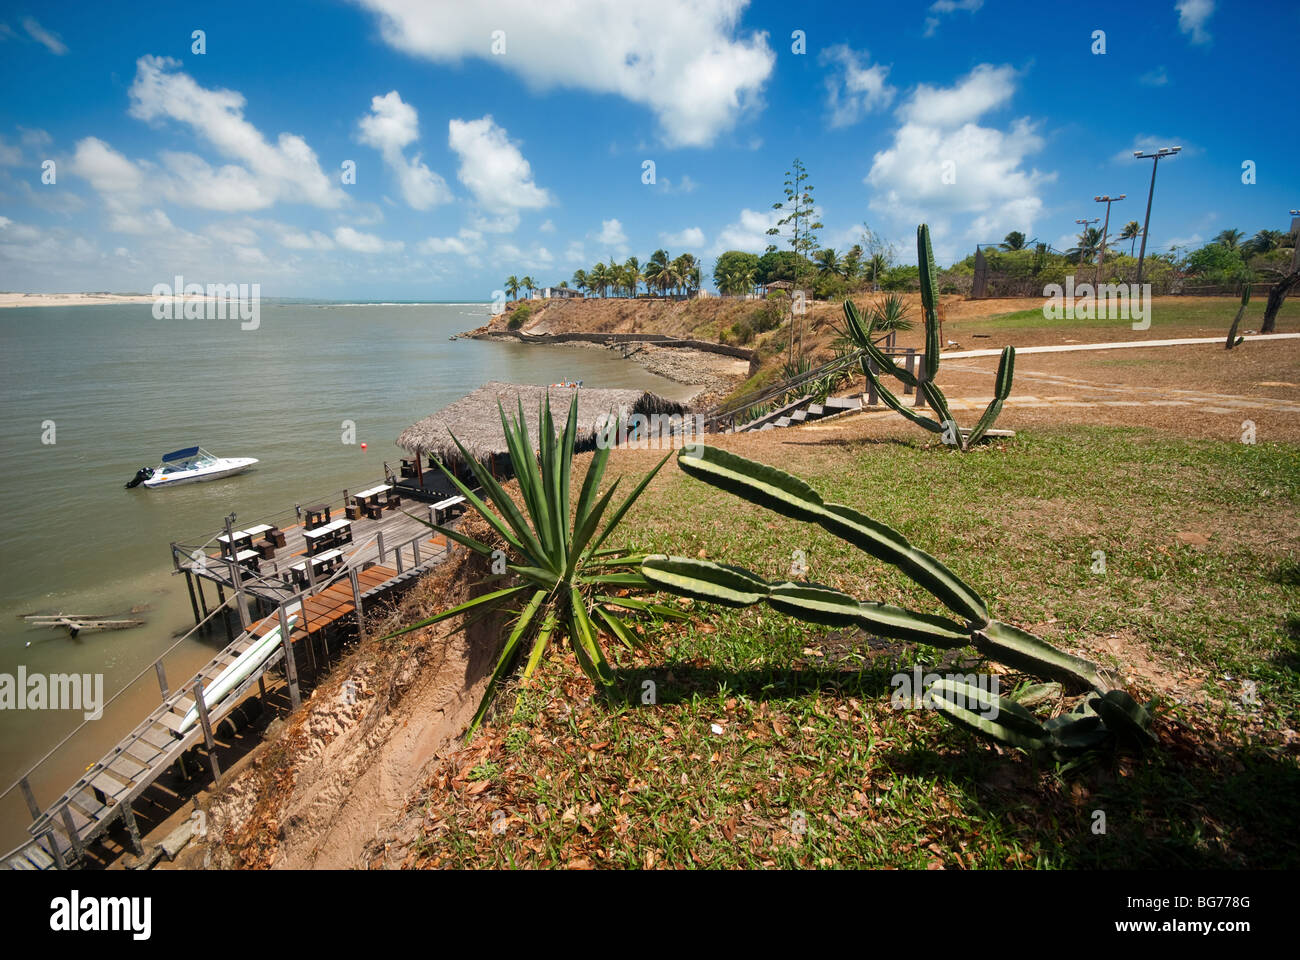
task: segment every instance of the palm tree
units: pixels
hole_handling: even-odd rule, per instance
[[[1005,236],[1004,240],[1000,245],[1003,250],[1010,251],[1017,251],[1025,249],[1026,241],[1025,233],[1018,231],[1012,231]]]
[[[534,289],[536,289],[536,284],[534,280],[531,276],[526,276],[519,281],[519,284],[527,291],[530,297]]]
[[[1066,253],[1070,256],[1078,256],[1081,262],[1087,259],[1095,258],[1100,248],[1101,242],[1101,232],[1099,228],[1091,227],[1085,227],[1077,239],[1077,245]]]
[[[862,259],[863,253],[861,245],[855,244],[844,256],[841,262],[843,276],[850,280],[858,279],[863,267]]]
[[[579,269],[574,272],[572,279],[573,286],[580,291],[586,291],[589,287],[587,274],[585,270]]]
[[[505,282],[504,290],[511,300],[516,299],[521,285],[519,279],[514,275],[510,275]]]
[[[1121,232],[1118,236],[1118,240],[1131,239],[1131,246],[1130,255],[1133,255],[1136,239],[1141,236],[1142,230],[1141,225],[1135,220],[1131,220],[1126,224]]]
[[[1290,235],[1276,230],[1262,229],[1242,246],[1243,251],[1249,255],[1261,254],[1292,245],[1293,241]]]
[[[657,249],[651,256],[646,266],[645,277],[648,288],[652,287],[658,290],[661,295],[670,287],[669,253],[663,249]]]
[[[1220,244],[1230,250],[1235,250],[1244,236],[1243,231],[1233,228],[1222,230],[1215,238],[1213,242]]]
[[[624,265],[625,277],[628,283],[630,295],[634,300],[636,298],[639,285],[644,278],[639,262],[638,257],[632,256],[625,261]]]
[[[751,268],[747,270],[737,269],[723,276],[719,285],[721,294],[733,296],[742,296],[748,294],[754,286],[755,271]]]
[[[873,254],[866,268],[874,289],[878,286],[880,277],[888,268],[888,260],[884,253],[878,252]]]
[[[674,288],[680,290],[688,296],[692,285],[692,277],[695,260],[694,256],[688,253],[684,253],[673,260],[671,266],[671,275]]]
[[[842,275],[843,269],[839,256],[833,248],[825,248],[817,252],[814,261],[817,266],[818,275],[822,277],[837,277]]]

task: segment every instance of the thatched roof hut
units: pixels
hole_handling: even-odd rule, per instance
[[[482,463],[504,466],[508,460],[507,446],[498,409],[498,402],[509,416],[516,416],[521,401],[530,436],[537,448],[540,406],[549,392],[552,413],[557,429],[562,429],[575,396],[578,404],[578,451],[594,448],[598,426],[609,417],[621,418],[633,415],[682,414],[687,410],[684,405],[649,392],[613,389],[550,387],[494,382],[488,383],[438,412],[406,428],[397,439],[397,445],[419,456],[428,455],[440,458],[450,466],[461,458],[451,433]]]

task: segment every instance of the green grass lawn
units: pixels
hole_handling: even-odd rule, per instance
[[[1083,342],[1094,336],[1113,340],[1116,329],[1132,333],[1123,339],[1149,339],[1226,335],[1240,304],[1235,297],[1204,298],[1155,297],[1151,309],[1151,326],[1147,330],[1133,331],[1128,321],[1112,319],[1088,320],[1072,319],[1046,320],[1041,308],[996,314],[987,318],[958,321],[955,329],[963,333],[1006,332],[1024,330],[1068,329],[1070,336]],[[1277,317],[1278,332],[1295,332],[1295,323],[1300,317],[1300,302],[1293,298],[1284,303]],[[1241,332],[1258,329],[1265,309],[1264,297],[1252,299],[1242,320]]]
[[[1300,715],[1300,567],[1297,562],[1300,447],[1185,441],[1139,429],[1068,427],[961,455],[912,442],[808,441],[769,446],[825,496],[868,511],[944,561],[988,599],[994,615],[1133,676],[1133,693],[1156,699],[1158,747],[1144,755],[1120,754],[1069,772],[977,739],[930,711],[891,708],[891,676],[916,664],[946,672],[936,651],[877,640],[853,631],[812,628],[772,613],[691,605],[690,624],[648,630],[649,654],[617,654],[625,691],[613,701],[601,700],[567,659],[550,659],[510,723],[506,711],[462,752],[441,763],[426,793],[420,864],[437,866],[1006,867],[1296,866],[1300,861],[1300,775],[1296,729]],[[742,564],[770,577],[785,575],[795,549],[805,554],[811,578],[871,599],[939,613],[934,601],[901,576],[818,529],[782,518],[685,477],[671,460],[622,528],[633,547]],[[650,456],[615,455],[610,467],[642,471]],[[1207,536],[1205,544],[1184,544],[1178,533]],[[1098,550],[1105,552],[1106,573],[1092,572]],[[1003,674],[1003,693],[1025,679]],[[961,672],[988,670],[970,657]]]

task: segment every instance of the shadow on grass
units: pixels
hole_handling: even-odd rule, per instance
[[[1000,830],[1047,862],[1074,868],[1293,868],[1300,865],[1300,768],[1293,758],[1263,744],[1227,745],[1207,740],[1201,732],[1172,719],[1156,719],[1159,745],[1143,753],[1102,751],[1069,771],[1046,759],[999,747],[948,724],[933,737],[920,735],[912,745],[882,749],[875,762],[900,778],[924,779],[944,784],[967,818],[997,822]],[[729,670],[674,661],[655,668],[617,671],[619,688],[610,701],[640,709],[644,681],[654,681],[656,705],[682,704],[723,692],[778,706],[817,693],[834,698],[889,699],[896,665],[882,660],[858,669],[828,668]],[[1104,814],[1105,832],[1095,832],[1101,820],[1097,812]],[[926,667],[927,671],[943,672],[947,666]]]

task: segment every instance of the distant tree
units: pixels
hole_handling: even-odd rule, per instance
[[[1281,249],[1294,243],[1293,239],[1289,235],[1277,230],[1263,229],[1242,245],[1243,252],[1252,255],[1268,253],[1274,250]]]
[[[851,281],[856,280],[860,277],[863,267],[863,247],[859,244],[855,244],[847,251],[842,260],[843,275]]]
[[[732,295],[738,295],[738,291],[729,291],[723,290],[724,278],[747,274],[751,276],[749,287],[753,285],[758,274],[760,260],[757,255],[745,251],[729,250],[718,256],[715,262],[713,273],[714,284],[720,291]]]
[[[1026,243],[1026,237],[1024,233],[1019,231],[1012,231],[1005,236],[1004,240],[1000,245],[1003,250],[1010,251],[1017,251],[1025,249]]]
[[[1081,261],[1095,259],[1099,252],[1101,243],[1101,232],[1099,228],[1085,226],[1076,240],[1076,246],[1066,252],[1070,257],[1077,257]]]
[[[670,257],[667,251],[661,248],[654,251],[647,263],[644,274],[648,290],[657,290],[661,296],[672,286],[671,279]]]
[[[1229,284],[1239,282],[1245,275],[1247,268],[1239,249],[1231,248],[1216,240],[1192,252],[1185,259],[1182,266],[1183,271],[1186,275],[1197,277],[1210,284]]]
[[[625,279],[628,285],[630,296],[635,299],[640,284],[644,278],[638,258],[634,256],[627,258],[624,264]]]
[[[769,251],[759,258],[756,274],[756,283],[765,285],[778,281],[785,281],[793,283],[798,270],[800,258],[791,251]]]
[[[801,160],[796,157],[782,187],[786,198],[773,204],[772,209],[782,212],[783,216],[767,231],[768,235],[781,237],[787,240],[793,252],[800,258],[796,272],[795,285],[799,286],[803,262],[807,260],[818,247],[816,231],[823,228],[823,224],[815,220],[814,186],[809,182],[809,175]],[[787,363],[793,360],[795,333],[792,323]],[[798,323],[801,356],[802,354],[802,316]],[[775,244],[767,249],[776,250]]]
[[[1131,243],[1131,249],[1130,254],[1133,255],[1137,238],[1141,236],[1142,230],[1141,225],[1135,220],[1131,220],[1126,224],[1121,232],[1118,236],[1118,240],[1130,239]]]
[[[511,275],[506,279],[504,287],[504,291],[511,300],[517,299],[518,292],[521,285],[519,280],[515,275]]]
[[[527,291],[530,297],[533,290],[536,289],[536,284],[534,280],[531,276],[526,276],[519,281],[519,284]]]
[[[1230,250],[1236,250],[1244,236],[1243,231],[1236,229],[1225,229],[1216,236],[1213,242],[1221,245]]]
[[[825,248],[816,252],[814,260],[819,277],[839,277],[843,275],[843,267],[837,251],[833,248]]]
[[[611,274],[609,268],[602,262],[597,262],[586,277],[590,289],[600,297],[605,297],[611,283]]]
[[[584,269],[579,269],[574,272],[572,279],[574,287],[580,291],[585,291],[589,289],[587,273]]]

